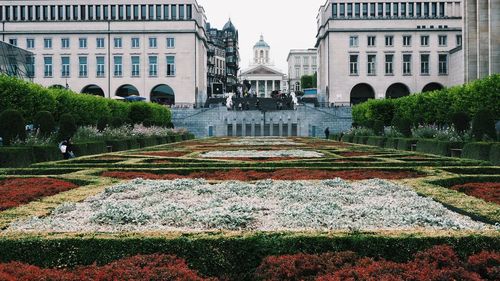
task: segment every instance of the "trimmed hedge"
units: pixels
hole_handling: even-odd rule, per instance
[[[141,148],[152,146],[154,146],[158,145],[157,141],[155,137],[150,137],[146,138],[140,138],[139,137],[138,142]]]
[[[451,149],[455,149],[462,148],[464,144],[463,143],[455,142],[451,142],[441,141],[430,139],[426,139],[424,140],[418,140],[417,144],[416,151],[426,153],[439,155],[446,156],[451,156]]]
[[[34,161],[33,147],[0,147],[0,168],[10,168],[25,167],[31,165]]]
[[[500,143],[495,143],[491,146],[490,155],[490,162],[494,165],[500,165]]]
[[[52,146],[33,146],[32,149],[33,149],[34,161],[33,163],[43,162],[47,162],[61,160],[63,159],[62,154],[56,144]]]
[[[339,235],[313,234],[270,234],[258,233],[234,236],[194,234],[169,237],[136,237],[132,236],[120,238],[81,237],[57,238],[0,238],[0,262],[18,261],[49,268],[94,264],[105,264],[124,257],[140,254],[163,253],[172,254],[186,259],[192,268],[207,276],[226,276],[230,280],[255,280],[254,272],[264,258],[270,255],[301,253],[317,254],[326,252],[353,251],[362,256],[382,258],[398,262],[409,261],[415,253],[429,248],[435,245],[451,245],[459,256],[465,256],[485,250],[492,251],[500,251],[500,236],[489,237],[480,235],[449,237],[436,236],[426,237],[415,235],[386,236],[363,234]]]
[[[398,150],[402,150],[411,151],[411,147],[412,145],[417,143],[418,140],[417,139],[405,138],[400,138],[399,140],[398,138],[397,148]]]
[[[110,120],[112,117],[122,122],[127,122],[132,107],[145,109],[148,113],[147,117],[155,125],[162,126],[166,126],[171,123],[171,111],[167,108],[161,105],[152,103],[130,103],[108,99],[92,95],[80,94],[64,89],[48,89],[36,84],[21,80],[16,78],[0,75],[0,108],[5,109],[15,109],[20,111],[27,122],[33,122],[36,114],[41,111],[47,111],[51,113],[56,121],[59,121],[61,116],[68,113],[73,115],[78,126],[90,125],[94,126],[101,120]],[[144,116],[140,115],[134,121],[138,123],[145,120],[139,120]]]
[[[372,137],[368,137],[366,144],[369,145],[375,146],[384,147],[387,139],[383,137],[370,136]]]
[[[128,150],[129,148],[127,141],[121,140],[106,140],[105,144],[107,145],[105,146],[110,146],[112,147],[112,151],[115,152]]]
[[[492,143],[477,142],[473,143],[469,143],[464,146],[462,156],[463,158],[476,159],[476,160],[489,161],[490,159],[490,152],[492,145]]]
[[[344,142],[352,143],[354,139],[354,136],[352,135],[344,135],[342,139]]]
[[[384,148],[395,149],[397,149],[399,140],[399,138],[387,138],[385,143]]]
[[[468,84],[432,92],[416,94],[396,99],[373,99],[353,107],[353,121],[363,126],[367,126],[374,120],[391,120],[396,115],[412,120],[413,125],[424,124],[451,124],[453,115],[457,112],[463,112],[473,118],[479,110],[484,109],[491,111],[495,120],[500,120],[500,74],[496,74],[481,80],[477,80]]]

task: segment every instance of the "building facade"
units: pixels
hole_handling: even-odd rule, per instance
[[[62,1],[56,0],[11,1],[0,1],[0,20],[4,22],[1,32],[2,40],[33,52],[32,65],[34,70],[33,81],[46,86],[66,86],[77,92],[95,94],[110,98],[117,96],[139,95],[149,100],[165,104],[192,104],[205,102],[207,85],[207,40],[205,31],[206,21],[205,10],[194,0],[171,0],[167,2],[157,0],[129,1],[111,0],[107,1],[87,0]]]
[[[0,74],[10,76],[17,77],[21,79],[30,80],[33,75],[33,71],[31,61],[32,61],[33,53],[7,43],[0,41]]]
[[[213,28],[207,23],[208,41],[209,46],[208,51],[208,92],[210,96],[213,93],[218,93],[218,88],[221,83],[223,92],[235,92],[235,89],[238,82],[237,77],[240,59],[238,41],[239,36],[238,31],[230,20],[224,25],[222,30],[215,28]],[[215,88],[214,85],[218,85]]]
[[[274,67],[274,64],[272,63],[270,53],[271,49],[269,44],[265,41],[263,36],[261,36],[259,41],[254,45],[253,50],[254,57],[249,68],[243,71],[240,75],[240,80],[249,82],[251,86],[251,92],[259,97],[271,97],[272,91],[286,91],[286,78],[284,73]]]
[[[319,58],[318,88],[320,100],[330,103],[345,105],[356,104],[374,98],[396,98],[419,92],[432,90],[463,83],[462,18],[462,1],[456,0],[385,1],[375,0],[356,1],[352,0],[329,0],[320,9],[317,19],[318,23],[317,45]]]
[[[486,77],[493,74],[500,73],[500,1],[496,0],[464,0],[464,31],[465,63],[465,80],[468,82]]]
[[[318,67],[317,49],[312,48],[310,49],[292,49],[289,53],[287,58],[288,68],[288,79],[291,90],[296,91],[302,91],[301,81],[301,77],[305,75],[313,75],[317,73]]]

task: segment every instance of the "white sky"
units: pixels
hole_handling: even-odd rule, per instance
[[[278,68],[287,75],[287,67],[286,59],[290,49],[304,49],[314,47],[317,30],[316,23],[316,17],[320,6],[326,3],[326,0],[204,0],[198,0],[198,3],[204,7],[207,15],[207,19],[213,27],[221,29],[230,17],[233,23],[239,32],[239,44],[241,59],[240,66],[241,70],[247,68],[253,56],[252,51],[254,44],[258,41],[261,34],[263,34],[265,40],[271,47],[271,59]]]

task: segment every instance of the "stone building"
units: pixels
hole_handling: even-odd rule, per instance
[[[288,79],[291,90],[296,91],[302,91],[301,77],[305,75],[313,75],[317,72],[318,68],[317,57],[317,48],[312,48],[310,49],[292,49],[289,53],[287,58],[288,68]]]
[[[488,76],[493,74],[500,73],[500,1],[496,0],[464,0],[464,36],[465,58],[465,80],[468,82]]]
[[[23,1],[5,0],[0,2],[0,19],[3,23],[1,34],[3,41],[35,53],[31,62],[34,71],[33,81],[46,86],[67,86],[77,92],[99,95],[110,98],[117,96],[139,95],[149,100],[165,104],[187,106],[205,102],[207,85],[207,41],[205,29],[206,23],[205,10],[194,0],[171,0],[167,2],[158,0],[131,0],[127,1],[115,0],[102,1],[94,0],[43,0]]]
[[[342,105],[354,104],[374,98],[396,98],[419,92],[438,89],[463,83],[462,18],[463,9],[462,1],[456,0],[385,1],[379,0],[356,1],[352,0],[329,0],[320,9],[317,19],[318,27],[317,39],[318,57],[318,86],[320,101]]]
[[[271,60],[270,53],[270,44],[266,43],[263,36],[261,36],[259,41],[254,45],[253,50],[254,57],[249,68],[243,71],[240,75],[240,80],[242,81],[247,80],[251,85],[251,91],[259,97],[270,97],[273,91],[286,91],[286,75],[274,67],[274,65]]]

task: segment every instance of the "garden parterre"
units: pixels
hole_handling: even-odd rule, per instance
[[[343,250],[362,251],[370,256],[406,262],[414,254],[433,245],[448,244],[464,256],[476,253],[486,249],[496,251],[500,249],[498,230],[494,223],[500,223],[500,206],[474,196],[479,193],[455,191],[454,186],[483,183],[498,183],[497,168],[486,162],[450,158],[307,138],[259,138],[253,139],[214,138],[172,144],[131,151],[85,157],[73,160],[38,164],[28,169],[0,169],[1,179],[55,176],[62,180],[86,180],[92,183],[0,212],[0,262],[19,261],[48,267],[111,262],[124,257],[145,253],[173,254],[183,258],[205,277],[226,277],[230,280],[255,280],[249,273],[254,271],[265,256],[303,252],[318,253]],[[310,180],[297,171],[332,175],[331,179]],[[290,174],[285,181],[261,179],[280,172]],[[135,174],[139,177],[143,175],[156,175],[158,180],[132,180]],[[239,177],[233,182],[230,173],[258,175],[263,177]],[[204,180],[192,177],[212,173],[222,175]],[[281,151],[298,151],[294,156],[284,159]],[[111,173],[123,173],[128,177],[106,177]],[[97,246],[104,254],[90,254]],[[23,254],[34,250],[38,253],[33,256]],[[382,173],[392,180],[380,180]],[[352,173],[367,177],[353,178]],[[236,152],[233,158],[226,155]]]

